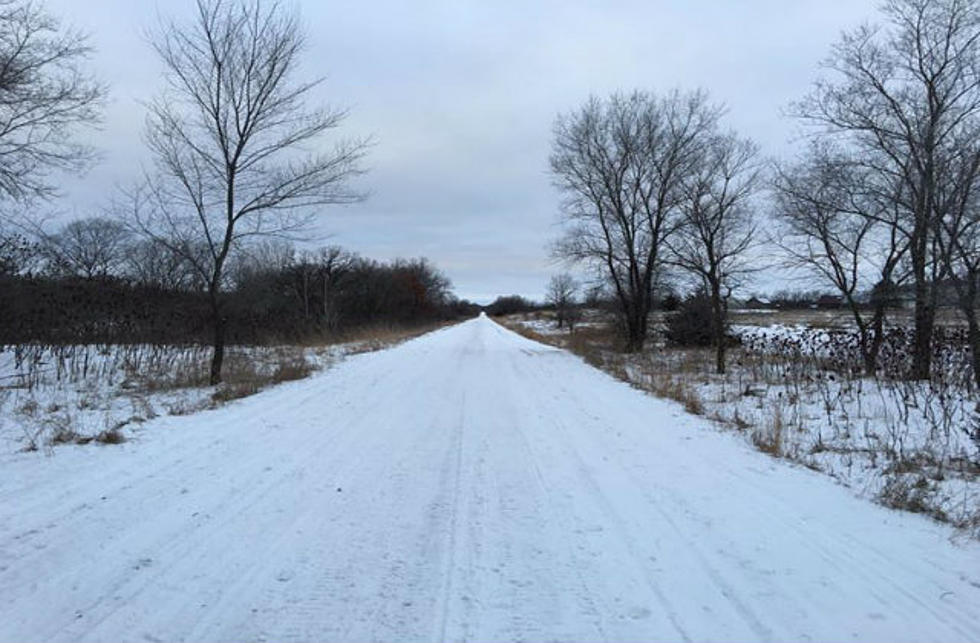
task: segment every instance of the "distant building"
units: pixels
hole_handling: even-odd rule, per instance
[[[762,298],[753,296],[744,302],[744,308],[749,309],[770,309],[774,307],[771,301],[767,298]]]

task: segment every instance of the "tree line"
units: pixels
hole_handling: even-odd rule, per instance
[[[823,64],[824,76],[788,110],[804,129],[804,144],[798,157],[787,162],[763,160],[755,143],[722,126],[725,109],[702,91],[616,93],[604,99],[595,97],[555,121],[550,164],[554,183],[564,196],[562,212],[566,233],[555,245],[556,256],[591,267],[615,298],[628,351],[643,349],[655,290],[671,275],[686,277],[707,295],[712,311],[711,331],[719,373],[725,370],[727,300],[752,271],[783,266],[800,268],[839,293],[857,328],[866,371],[875,373],[890,301],[900,287],[913,292],[914,321],[907,377],[927,380],[931,375],[937,307],[945,292],[950,292],[966,323],[975,376],[980,384],[980,86],[980,4],[975,0],[888,0],[881,8],[880,25],[864,25],[844,33]]]
[[[0,238],[0,288],[4,294],[4,304],[0,311],[0,344],[31,342],[50,343],[208,343],[212,330],[207,285],[195,271],[165,246],[129,234],[123,226],[110,220],[95,218],[72,221],[57,233],[35,241],[19,235]],[[412,326],[476,315],[478,307],[456,299],[444,274],[424,258],[383,262],[367,259],[336,246],[299,252],[291,243],[266,241],[242,249],[228,267],[222,288],[225,293],[224,311],[229,341],[243,343],[299,342],[338,336],[368,325]]]

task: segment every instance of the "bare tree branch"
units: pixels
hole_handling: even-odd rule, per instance
[[[84,34],[63,26],[37,2],[9,0],[0,3],[0,197],[18,200],[53,197],[57,192],[49,174],[55,170],[75,172],[84,170],[94,158],[94,149],[72,137],[78,126],[91,126],[98,122],[106,88],[90,76],[84,67],[92,51]]]

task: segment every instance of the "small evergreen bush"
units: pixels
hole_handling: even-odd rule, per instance
[[[698,291],[685,298],[678,307],[676,312],[670,315],[666,321],[666,337],[672,344],[680,346],[710,346],[712,342],[711,332],[712,318],[710,297],[703,291]]]

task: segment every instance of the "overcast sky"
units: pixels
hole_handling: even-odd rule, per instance
[[[295,2],[308,32],[305,75],[327,77],[316,99],[351,110],[339,134],[375,137],[362,185],[372,193],[364,204],[326,210],[318,220],[318,236],[375,259],[427,256],[448,274],[459,296],[482,302],[510,292],[540,299],[549,276],[562,268],[549,257],[547,243],[558,235],[558,199],[546,170],[554,116],[578,106],[590,95],[637,88],[661,93],[675,87],[705,89],[730,108],[726,123],[758,141],[768,156],[791,154],[795,125],[780,115],[789,102],[803,96],[819,73],[819,64],[843,30],[875,17],[877,0],[775,0],[519,1],[503,0],[424,2],[345,0]],[[110,86],[110,102],[102,131],[95,137],[104,159],[82,180],[69,180],[59,207],[76,216],[95,215],[116,187],[133,181],[147,158],[141,139],[145,101],[161,89],[160,68],[143,35],[162,15],[189,14],[193,0],[47,0],[50,11],[91,34],[96,74]]]

